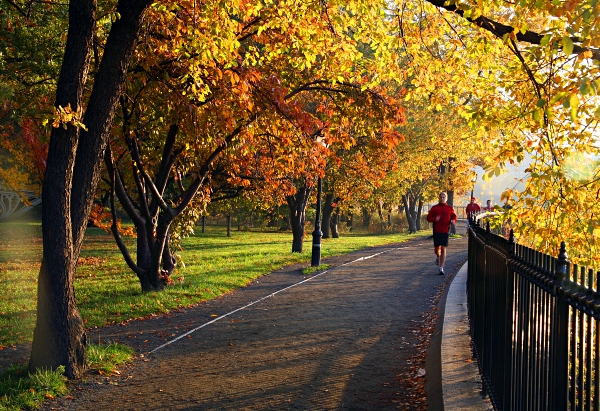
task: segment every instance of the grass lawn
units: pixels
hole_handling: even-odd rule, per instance
[[[0,374],[0,411],[17,411],[25,409],[36,409],[45,400],[60,396],[66,395],[69,391],[64,374],[65,367],[61,366],[54,370],[38,370],[30,375],[25,365],[14,365]],[[131,348],[118,344],[101,345],[87,344],[87,364],[89,368],[105,375],[115,373],[118,366],[131,360],[134,354]]]
[[[310,266],[311,254],[311,235],[307,233],[303,253],[291,253],[292,234],[288,232],[270,233],[232,231],[231,237],[226,237],[226,227],[207,227],[204,234],[200,233],[200,227],[195,235],[185,240],[181,255],[186,267],[179,265],[173,275],[176,285],[168,287],[162,292],[142,293],[137,277],[126,265],[113,240],[112,236],[96,228],[88,228],[76,275],[75,286],[77,303],[83,318],[88,327],[123,321],[194,304],[217,296],[247,284],[256,278],[289,264],[300,263]],[[35,320],[37,277],[41,259],[41,227],[39,223],[16,222],[12,223],[0,223],[0,347],[31,341]],[[359,249],[372,246],[405,241],[411,236],[404,234],[342,234],[339,239],[322,239],[322,257],[344,254]],[[128,239],[131,246],[136,239]],[[135,248],[129,251],[135,256]]]

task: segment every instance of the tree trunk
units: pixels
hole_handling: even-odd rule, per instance
[[[291,216],[291,225],[293,237],[292,248],[292,253],[297,252],[302,253],[303,249],[303,241],[305,229],[305,217],[297,214]]]
[[[406,218],[409,226],[409,233],[416,233],[417,229],[415,218],[415,214],[413,212],[413,208],[410,200],[410,196],[408,194],[402,196]]]
[[[331,193],[326,194],[323,208],[322,223],[322,231],[323,235],[322,238],[330,238],[330,232],[331,218],[334,207],[333,206],[333,198],[334,194]]]
[[[68,285],[63,281],[52,281],[52,272],[57,269],[49,270],[47,260],[43,258],[40,270],[38,284],[37,318],[33,338],[32,349],[29,364],[30,372],[43,368],[55,369],[61,365],[65,365],[65,375],[71,379],[81,377],[86,368],[86,336],[84,324],[76,305],[73,284]],[[74,272],[74,267],[70,272],[70,277]]]
[[[363,223],[362,223],[365,228],[369,227],[371,222],[371,215],[370,210],[365,207],[362,208],[363,216]]]
[[[138,228],[136,224],[136,231],[137,237],[136,241],[137,245],[136,250],[136,262],[138,266],[144,270],[150,269],[151,263],[150,240],[149,242],[148,229],[144,222],[144,225],[139,227]],[[153,229],[151,232],[153,233]]]
[[[305,185],[298,190],[295,195],[289,196],[287,198],[288,205],[290,210],[290,221],[293,235],[292,252],[302,252],[303,248],[303,241],[305,229],[306,217],[305,215],[307,203],[311,191],[312,190]]]
[[[170,230],[168,230],[165,245],[162,256],[163,270],[164,275],[168,278],[170,278],[176,265],[176,259],[173,255],[170,250]]]
[[[422,229],[421,224],[422,211],[423,207],[423,202],[422,197],[419,197],[417,213],[416,220],[416,228],[419,232]]]
[[[232,224],[231,220],[231,216],[229,213],[226,218],[227,224],[227,237],[231,237],[231,224]]]
[[[83,120],[88,132],[67,124],[52,130],[44,186],[42,192],[43,204],[42,208],[43,260],[38,282],[38,308],[29,367],[31,371],[42,368],[55,368],[64,364],[67,378],[79,378],[85,369],[85,356],[86,338],[82,320],[75,304],[73,283],[76,265],[100,175],[100,168],[113,118],[115,106],[123,86],[131,55],[136,44],[143,15],[150,2],[149,0],[120,0],[117,8],[120,18],[113,23],[87,105],[82,103],[83,90],[86,84],[96,16],[96,0],[80,0],[69,3],[69,28],[65,53],[57,86],[55,106],[66,107],[70,105],[74,112],[81,113],[82,107],[87,106]]]
[[[340,218],[338,212],[334,213],[331,220],[331,224],[332,238],[339,238],[339,234],[338,227]]]
[[[86,335],[82,320],[75,303],[73,283],[78,255],[72,222],[71,198],[73,179],[73,171],[79,139],[79,129],[72,125],[52,129],[44,184],[42,188],[42,221],[43,255],[38,281],[37,315],[29,364],[30,372],[43,368],[55,369],[61,365],[65,366],[67,378],[79,378],[85,370]],[[81,110],[84,85],[87,79],[97,5],[94,0],[69,2],[69,27],[64,59],[57,87],[55,106],[70,107],[76,112]]]
[[[377,210],[381,226],[383,227],[384,223],[383,206],[384,205],[380,202],[378,202],[377,205]]]

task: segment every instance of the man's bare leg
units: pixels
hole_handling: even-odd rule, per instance
[[[440,268],[443,269],[445,263],[446,257],[446,247],[442,246],[440,246],[439,256],[440,258]]]

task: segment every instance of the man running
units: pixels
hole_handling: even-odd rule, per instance
[[[436,256],[436,263],[439,267],[439,274],[444,276],[444,266],[446,258],[446,251],[449,239],[449,232],[451,223],[456,223],[457,217],[453,207],[446,204],[447,198],[446,192],[441,192],[439,195],[439,203],[431,208],[427,216],[427,221],[433,223],[433,230],[434,248]]]

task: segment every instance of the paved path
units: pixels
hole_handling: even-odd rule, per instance
[[[49,402],[44,409],[79,410],[410,410],[423,409],[402,384],[402,376],[411,370],[425,316],[437,303],[441,291],[466,259],[467,238],[451,240],[445,276],[437,275],[431,240],[420,238],[403,244],[373,248],[322,261],[336,267],[311,277],[302,276],[299,267],[288,267],[261,278],[249,286],[222,297],[170,315],[103,328],[89,334],[90,341],[120,341],[128,344],[144,355],[117,377],[101,377],[75,387],[72,397]],[[432,393],[429,410],[443,411],[439,367],[425,376],[437,394]]]

